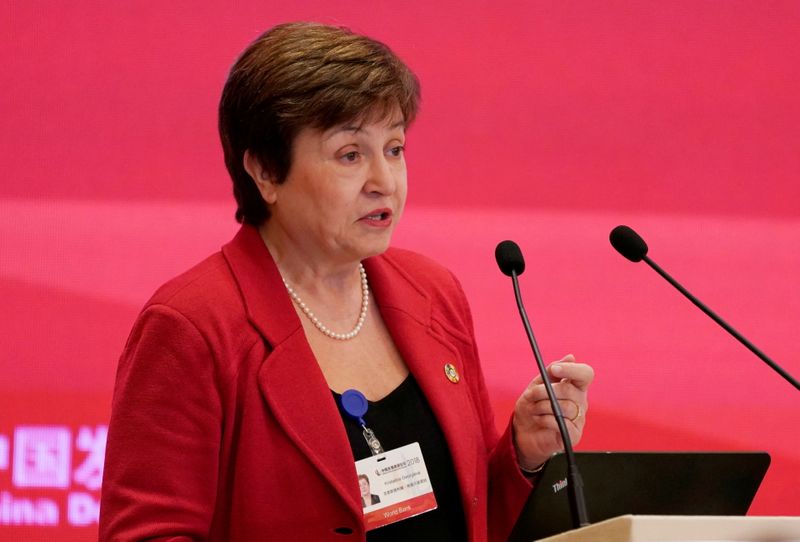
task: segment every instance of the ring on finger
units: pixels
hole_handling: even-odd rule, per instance
[[[580,404],[576,402],[572,401],[574,405],[575,404],[577,408],[577,412],[575,416],[571,418],[570,417],[568,421],[575,422],[581,417],[582,413],[582,409]]]

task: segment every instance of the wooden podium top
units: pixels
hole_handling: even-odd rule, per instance
[[[730,541],[743,542],[800,542],[800,517],[723,516],[642,516],[626,515],[543,539],[539,542],[697,542],[706,541],[723,542]]]

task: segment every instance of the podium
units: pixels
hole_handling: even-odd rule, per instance
[[[665,516],[625,515],[542,539],[537,542],[702,542],[706,541],[723,542],[800,542],[800,517],[722,516]]]

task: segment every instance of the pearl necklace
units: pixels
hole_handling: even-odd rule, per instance
[[[337,333],[332,331],[319,320],[286,280],[282,278],[284,284],[289,294],[292,299],[320,332],[331,338],[338,340],[349,340],[357,336],[362,328],[366,318],[369,302],[369,290],[366,273],[363,265],[359,262],[359,271],[361,284],[362,298],[361,308],[358,320],[354,328],[349,333]]]

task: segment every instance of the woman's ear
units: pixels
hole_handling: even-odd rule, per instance
[[[262,197],[267,204],[274,204],[277,200],[277,185],[270,174],[263,168],[259,159],[246,150],[243,159],[243,164],[244,168],[254,181]]]

